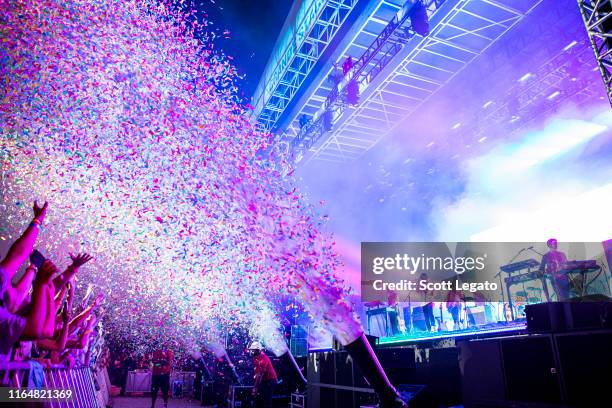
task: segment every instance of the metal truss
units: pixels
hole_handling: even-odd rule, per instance
[[[579,42],[574,41],[531,73],[530,78],[508,90],[501,103],[496,103],[490,108],[479,113],[475,125],[466,127],[461,134],[460,139],[468,143],[472,143],[488,136],[487,132],[503,124],[508,131],[506,137],[526,127],[535,119],[543,116],[547,112],[553,111],[569,99],[579,104],[598,96],[599,92],[590,75],[579,75],[576,71],[576,61],[587,60],[591,57],[587,41]]]
[[[301,142],[310,149],[306,158],[338,162],[354,160],[372,147],[434,94],[520,21],[543,0],[530,1],[523,9],[516,9],[511,1],[499,0],[448,0],[440,9],[445,11],[442,16],[430,16],[431,34],[426,38],[416,37],[408,40],[408,53],[400,62],[392,61],[397,67],[383,80],[378,80],[363,92],[363,100],[357,108],[348,108],[334,127],[327,139],[314,147],[314,138],[305,137]]]
[[[296,33],[283,51],[279,61],[289,61],[276,66],[268,73],[268,78],[264,78],[254,98],[254,113],[259,125],[265,130],[272,130],[275,126],[278,119],[304,82],[307,77],[342,25],[358,0],[320,0],[311,2],[306,14],[316,11],[315,7],[320,7],[312,24],[305,28],[305,35]]]
[[[612,105],[612,5],[612,0],[577,0],[583,20],[585,24],[590,42],[595,54],[598,66],[605,85],[609,101]]]
[[[355,62],[353,66],[344,76],[338,85],[333,87],[321,107],[309,122],[299,130],[291,142],[293,150],[296,154],[297,161],[301,160],[303,152],[311,147],[327,131],[326,126],[331,125],[339,118],[348,106],[345,96],[346,89],[353,80],[360,90],[365,89],[399,52],[408,40],[414,36],[414,32],[406,24],[412,13],[415,4],[408,2],[406,6],[394,15],[382,31]],[[429,3],[438,5],[444,2],[444,0],[437,0]]]

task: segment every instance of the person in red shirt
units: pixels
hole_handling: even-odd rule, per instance
[[[161,389],[165,407],[167,408],[168,404],[169,391],[170,387],[170,374],[172,369],[173,359],[173,352],[170,350],[158,350],[152,353],[152,376],[151,387],[152,407],[155,407],[158,391]]]
[[[277,382],[277,375],[268,356],[262,351],[263,347],[259,342],[254,341],[249,348],[250,348],[254,363],[254,385],[252,390],[252,394],[254,397],[255,407],[263,407],[267,408],[272,407],[272,398]]]

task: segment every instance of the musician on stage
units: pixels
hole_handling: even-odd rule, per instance
[[[435,319],[433,313],[433,303],[434,291],[426,289],[421,289],[420,284],[418,289],[417,289],[420,299],[423,303],[422,308],[425,320],[427,331],[431,331],[435,324]],[[419,278],[419,282],[423,281],[428,282],[428,277],[426,273],[422,273]]]
[[[399,319],[398,320],[399,313],[399,309],[398,296],[397,292],[393,291],[389,291],[388,297],[387,298],[388,308],[394,309],[395,314],[392,312],[388,314],[391,328],[391,335],[394,336],[400,334]]]
[[[558,243],[555,238],[552,238],[547,241],[548,252],[543,255],[539,269],[540,273],[544,273],[550,276],[558,301],[567,301],[570,297],[570,281],[568,275],[559,272],[566,261],[567,263],[567,258],[565,254],[557,249]]]
[[[446,302],[446,307],[448,311],[451,315],[453,319],[453,330],[458,330],[460,327],[460,318],[462,295],[457,289],[454,285],[453,288],[448,292]]]

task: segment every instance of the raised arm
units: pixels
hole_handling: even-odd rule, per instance
[[[14,287],[9,289],[8,294],[11,298],[10,303],[12,312],[16,312],[23,304],[24,300],[29,292],[35,277],[36,277],[36,269],[33,265],[29,265],[25,272]]]
[[[54,279],[53,283],[56,291],[58,291],[63,288],[68,281],[76,274],[80,267],[92,259],[92,257],[88,254],[85,253],[81,254],[76,254],[78,255],[69,254],[72,262],[63,273],[59,275]]]
[[[33,285],[34,290],[30,309],[26,317],[26,322],[24,330],[22,334],[22,339],[29,340],[38,339],[44,335],[43,331],[47,316],[48,294],[48,287],[52,277],[58,270],[50,261],[46,261],[39,270]]]
[[[70,312],[68,308],[64,308],[62,312],[62,318],[63,324],[62,329],[59,335],[56,339],[48,339],[38,340],[36,343],[39,348],[47,350],[56,351],[62,351],[66,346],[68,336],[68,332],[70,316]]]
[[[66,348],[77,349],[84,349],[88,343],[89,338],[93,331],[93,327],[94,327],[97,321],[95,315],[91,315],[85,329],[76,341],[71,340],[66,343]]]
[[[5,270],[9,280],[11,280],[20,266],[26,261],[32,252],[35,243],[39,232],[39,229],[45,218],[47,210],[48,204],[46,201],[42,207],[40,208],[35,201],[33,207],[34,217],[32,221],[21,236],[12,244],[5,258],[0,262],[0,266]]]
[[[99,306],[99,305],[102,301],[104,297],[103,294],[100,293],[91,305],[85,309],[70,322],[71,329],[72,331],[72,328],[77,326],[84,320],[89,317],[95,308]]]
[[[63,301],[65,297],[68,290],[67,286],[63,287],[59,293],[56,293],[55,298],[55,304],[56,308],[59,308]]]

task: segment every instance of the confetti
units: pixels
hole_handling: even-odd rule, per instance
[[[251,116],[251,108],[240,100],[235,84],[237,75],[229,60],[213,51],[206,22],[199,23],[190,10],[152,1],[8,0],[0,4],[2,22],[0,129],[2,239],[14,239],[29,222],[31,209],[22,203],[48,199],[50,207],[45,228],[39,239],[41,250],[63,267],[69,252],[87,251],[96,258],[80,272],[77,290],[85,292],[90,284],[105,294],[106,324],[112,334],[136,347],[147,347],[163,336],[183,340],[185,344],[211,343],[209,327],[245,327],[273,348],[279,348],[278,338],[265,335],[270,330],[278,332],[278,318],[272,310],[280,296],[288,296],[303,305],[315,322],[325,322],[340,339],[352,339],[361,329],[347,301],[338,271],[342,266],[325,227],[326,217],[319,217],[296,187],[290,164],[275,148],[275,138],[257,130]]]

